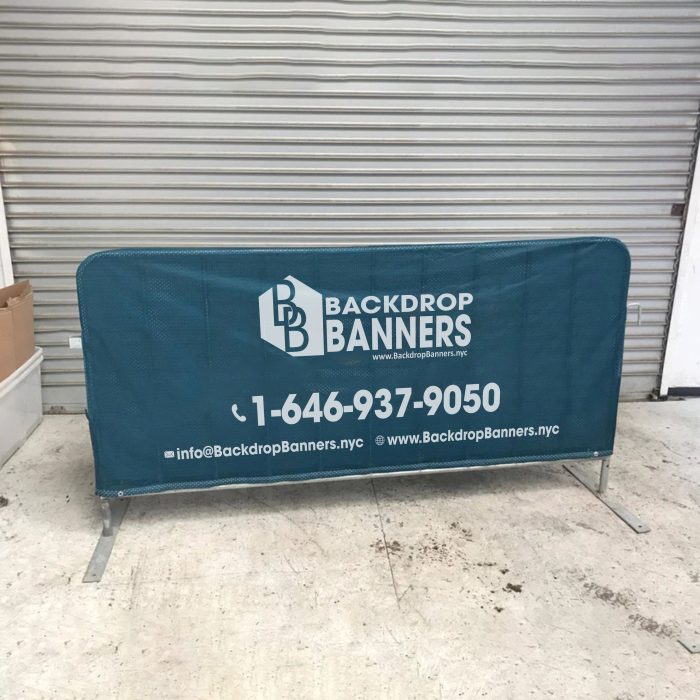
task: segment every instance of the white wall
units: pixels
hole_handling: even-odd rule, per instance
[[[700,387],[700,157],[696,165],[681,253],[676,289],[660,392],[663,397],[668,393],[669,388],[680,387]]]
[[[13,284],[13,275],[10,254],[8,231],[5,218],[4,203],[2,193],[2,187],[0,184],[0,288]]]

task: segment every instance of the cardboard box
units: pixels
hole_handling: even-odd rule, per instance
[[[28,360],[35,352],[34,339],[33,294],[30,281],[23,281],[7,287],[0,289],[0,381],[4,380]]]

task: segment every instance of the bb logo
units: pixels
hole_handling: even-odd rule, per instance
[[[259,298],[260,331],[262,339],[293,356],[314,356],[323,355],[325,346],[323,316],[323,299],[322,295],[292,276],[287,276],[284,280],[262,294]]]

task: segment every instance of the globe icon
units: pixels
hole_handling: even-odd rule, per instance
[[[377,437],[376,435],[375,441],[376,445],[380,446],[384,444],[385,440],[384,436],[380,435],[378,435]]]

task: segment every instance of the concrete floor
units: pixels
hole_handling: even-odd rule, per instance
[[[81,416],[49,416],[0,473],[0,492],[10,502],[0,509],[0,698],[526,698],[697,698],[700,694],[700,654],[690,655],[676,639],[700,634],[700,401],[622,404],[609,492],[653,527],[648,535],[636,535],[562,469],[560,464],[483,473],[464,473],[156,497],[132,501],[102,583],[81,583],[101,526],[92,490],[92,463],[86,422]]]

